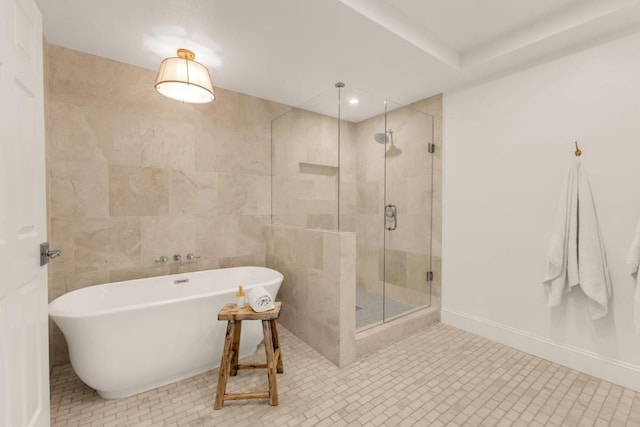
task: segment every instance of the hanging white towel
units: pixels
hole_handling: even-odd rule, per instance
[[[546,291],[548,307],[555,307],[560,305],[564,293],[569,292],[570,288],[578,283],[577,244],[569,244],[573,241],[577,242],[577,175],[577,169],[572,166],[565,180],[556,214],[555,225],[549,244],[546,258],[549,266],[543,282]]]
[[[637,227],[636,232],[627,257],[627,262],[631,268],[631,275],[636,281],[636,288],[634,298],[634,323],[636,331],[640,333],[640,280],[638,280],[638,273],[640,265],[640,221]]]
[[[547,253],[548,270],[543,281],[546,290],[548,307],[560,306],[563,294],[569,291],[578,284],[588,298],[588,310],[593,320],[604,317],[608,311],[608,302],[611,295],[611,282],[606,260],[604,245],[601,236],[594,203],[588,178],[580,164],[580,158],[576,159],[566,178],[557,212],[554,230],[551,237]]]

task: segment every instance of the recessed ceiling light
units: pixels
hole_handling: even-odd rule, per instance
[[[349,101],[350,104],[355,105],[359,103],[359,100],[356,98],[351,98]]]

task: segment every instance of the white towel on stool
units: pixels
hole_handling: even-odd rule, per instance
[[[258,286],[250,290],[247,295],[248,302],[252,309],[256,312],[262,312],[274,309],[273,299],[269,293],[262,287]]]
[[[580,166],[580,159],[577,158],[566,179],[557,215],[555,228],[550,241],[547,254],[548,269],[543,282],[546,288],[548,307],[554,307],[560,305],[563,294],[569,291],[578,284],[588,298],[588,309],[592,319],[603,318],[608,312],[608,302],[611,295],[611,281],[608,269],[603,241],[601,236],[591,189],[587,176]]]
[[[638,272],[640,265],[640,223],[639,221],[636,232],[628,254],[627,261],[631,268],[631,275],[636,281],[636,287],[634,299],[634,323],[636,331],[640,333],[640,280],[638,280]]]

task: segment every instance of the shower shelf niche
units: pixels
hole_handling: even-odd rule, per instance
[[[299,162],[299,172],[305,174],[324,175],[328,176],[337,175],[338,171],[338,166],[331,165],[327,164],[316,163],[304,162]]]

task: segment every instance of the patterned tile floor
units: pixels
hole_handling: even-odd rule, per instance
[[[400,426],[611,426],[640,426],[640,394],[437,322],[396,344],[364,356],[347,367],[337,368],[282,327],[280,331],[285,373],[278,375],[279,405],[271,408],[265,400],[229,401],[219,412],[212,409],[217,379],[217,369],[125,399],[103,400],[77,378],[69,365],[54,368],[51,382],[52,426]],[[262,370],[240,372],[229,380],[228,392],[266,388],[266,373]]]

